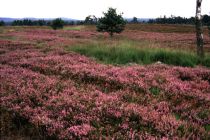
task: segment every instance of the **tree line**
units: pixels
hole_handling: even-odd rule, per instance
[[[195,23],[195,17],[186,18],[184,17],[176,16],[178,17],[174,16],[169,17],[163,16],[165,17],[160,17],[155,19],[143,20],[139,21],[137,17],[134,17],[130,20],[126,20],[126,19],[124,20],[128,23],[136,24],[137,23],[142,23],[159,24],[190,24],[194,25]],[[83,23],[83,24],[96,25],[98,20],[94,15],[90,15],[86,17]],[[210,25],[210,16],[208,15],[203,15],[202,18],[202,24],[206,26],[206,25]]]
[[[36,20],[24,19],[22,20],[15,20],[10,24],[13,26],[44,26],[49,25],[49,21],[41,20]]]
[[[169,17],[163,16],[165,17],[161,17],[154,19],[150,19],[147,21],[139,21],[137,17],[133,17],[132,20],[124,20],[128,23],[135,23],[133,24],[141,23],[158,24],[190,24],[194,25],[195,23],[195,17],[186,18],[184,17],[176,16],[178,17],[173,16]],[[0,21],[0,26],[8,25],[17,26],[51,26],[53,20],[46,20],[42,19],[38,20],[24,19],[22,20],[14,20],[13,22],[9,23],[5,23],[4,21]],[[74,21],[62,21],[64,25],[96,25],[98,21],[98,18],[93,15],[90,15],[86,17],[85,20],[78,21],[80,20]],[[203,15],[202,18],[202,25],[209,26],[210,26],[210,15]]]
[[[51,24],[52,24],[54,20],[59,19],[61,18],[57,18],[53,20],[47,20],[41,19],[37,20],[25,19],[19,20],[15,20],[11,22],[4,22],[2,19],[0,22],[0,26],[10,25],[13,26],[51,26]],[[67,21],[63,20],[63,24],[66,25],[79,25],[84,24],[84,21],[78,21],[80,20],[75,21],[71,20],[73,21]]]
[[[150,23],[165,24],[192,24],[194,25],[196,20],[195,17],[186,18],[184,17],[176,16],[178,17],[174,16],[169,17],[163,16],[165,17],[162,17],[154,19],[151,19],[147,22]],[[208,15],[203,15],[202,18],[202,24],[205,25],[210,25],[210,16]]]

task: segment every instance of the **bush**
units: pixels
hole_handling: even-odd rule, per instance
[[[116,12],[116,9],[110,8],[109,9],[107,13],[103,13],[105,17],[99,18],[97,25],[97,31],[102,32],[108,32],[111,37],[112,37],[114,33],[120,33],[124,30],[126,22],[125,21],[122,16],[122,14],[119,14],[119,16]]]
[[[90,15],[86,17],[84,23],[85,24],[89,25],[93,25],[97,23],[97,19],[94,15]]]
[[[137,17],[133,17],[132,21],[130,22],[133,23],[138,23],[138,18]]]
[[[0,21],[0,26],[4,26],[5,24],[5,22],[4,21]]]
[[[56,18],[56,19],[52,21],[51,26],[54,30],[58,29],[62,29],[64,25],[64,21],[60,18]]]

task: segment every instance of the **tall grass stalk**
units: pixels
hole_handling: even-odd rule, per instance
[[[76,52],[86,56],[95,58],[95,59],[104,63],[111,64],[118,64],[122,65],[130,63],[145,64],[150,64],[159,61],[166,64],[180,66],[184,66],[193,67],[200,64],[205,66],[210,67],[210,57],[208,54],[205,59],[201,61],[200,60],[196,55],[195,53],[184,51],[179,51],[170,49],[153,47],[150,47],[154,45],[151,42],[145,41],[138,43],[137,43],[130,41],[123,41],[115,42],[117,41],[114,42],[95,42],[88,44],[79,45],[68,47],[67,50]]]

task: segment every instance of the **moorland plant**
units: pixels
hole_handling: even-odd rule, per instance
[[[61,30],[55,31],[48,27],[16,26],[12,26],[0,27],[0,115],[0,123],[1,130],[0,137],[3,139],[59,139],[63,140],[70,139],[166,139],[202,139],[206,140],[210,139],[210,127],[209,122],[210,118],[210,72],[209,65],[210,39],[208,36],[208,29],[204,27],[204,38],[206,58],[201,61],[195,54],[196,45],[195,30],[194,26],[183,25],[129,24],[121,34],[116,34],[110,39],[108,34],[95,31],[95,26],[68,26]]]

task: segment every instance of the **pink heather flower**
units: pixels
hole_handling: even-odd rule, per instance
[[[89,123],[96,120],[100,127],[98,134],[104,129],[114,138],[119,135],[129,138],[156,139],[168,139],[167,135],[177,139],[183,139],[177,136],[177,129],[180,125],[189,126],[195,128],[194,134],[184,134],[194,139],[207,134],[201,123],[209,118],[200,119],[198,114],[202,114],[204,110],[209,109],[210,94],[210,86],[209,82],[210,76],[210,70],[202,67],[192,68],[186,68],[163,65],[133,66],[116,66],[100,64],[87,57],[74,53],[64,53],[61,48],[43,54],[42,50],[36,48],[36,42],[44,42],[49,49],[52,46],[60,47],[76,41],[70,37],[80,36],[82,38],[89,38],[97,34],[90,31],[57,31],[34,29],[28,29],[20,32],[14,32],[10,34],[30,41],[30,43],[24,43],[21,41],[8,41],[0,40],[0,51],[3,50],[0,56],[0,105],[10,111],[17,113],[23,117],[29,119],[30,123],[46,126],[48,134],[55,134],[61,139],[73,139],[78,136],[81,139],[88,136],[90,131],[95,130]],[[143,32],[136,32],[135,35],[128,35],[131,38],[135,38],[160,39],[161,41],[174,40],[182,40],[184,35],[174,34],[151,33]],[[133,114],[145,125],[152,125],[155,129],[166,137],[157,137],[145,132],[137,132],[137,130],[128,131],[133,128],[133,122],[129,122]],[[114,117],[121,117],[124,122],[114,127],[109,125],[109,119],[104,119],[104,117]],[[161,90],[161,94],[155,98],[148,94],[151,87],[156,87]],[[179,112],[182,117],[186,118],[186,122],[175,118],[174,112]],[[186,35],[184,38],[192,41],[193,35]],[[104,94],[104,85],[109,90]],[[88,139],[98,139],[91,135]],[[144,90],[139,92],[139,88]],[[168,95],[172,98],[167,99]],[[127,35],[126,31],[123,35]]]
[[[163,101],[159,103],[155,106],[156,111],[157,111],[162,114],[163,113],[164,114],[168,114],[170,111],[168,103],[169,102]]]
[[[128,123],[123,123],[121,126],[121,128],[126,130],[126,129],[130,128],[129,127]]]
[[[88,135],[88,133],[92,130],[93,130],[91,126],[88,124],[81,124],[83,125],[70,126],[72,127],[68,128],[69,132],[75,135],[76,136],[84,136]]]
[[[108,114],[117,118],[120,118],[122,116],[122,112],[120,112],[120,111],[113,108],[108,108],[107,111]]]

